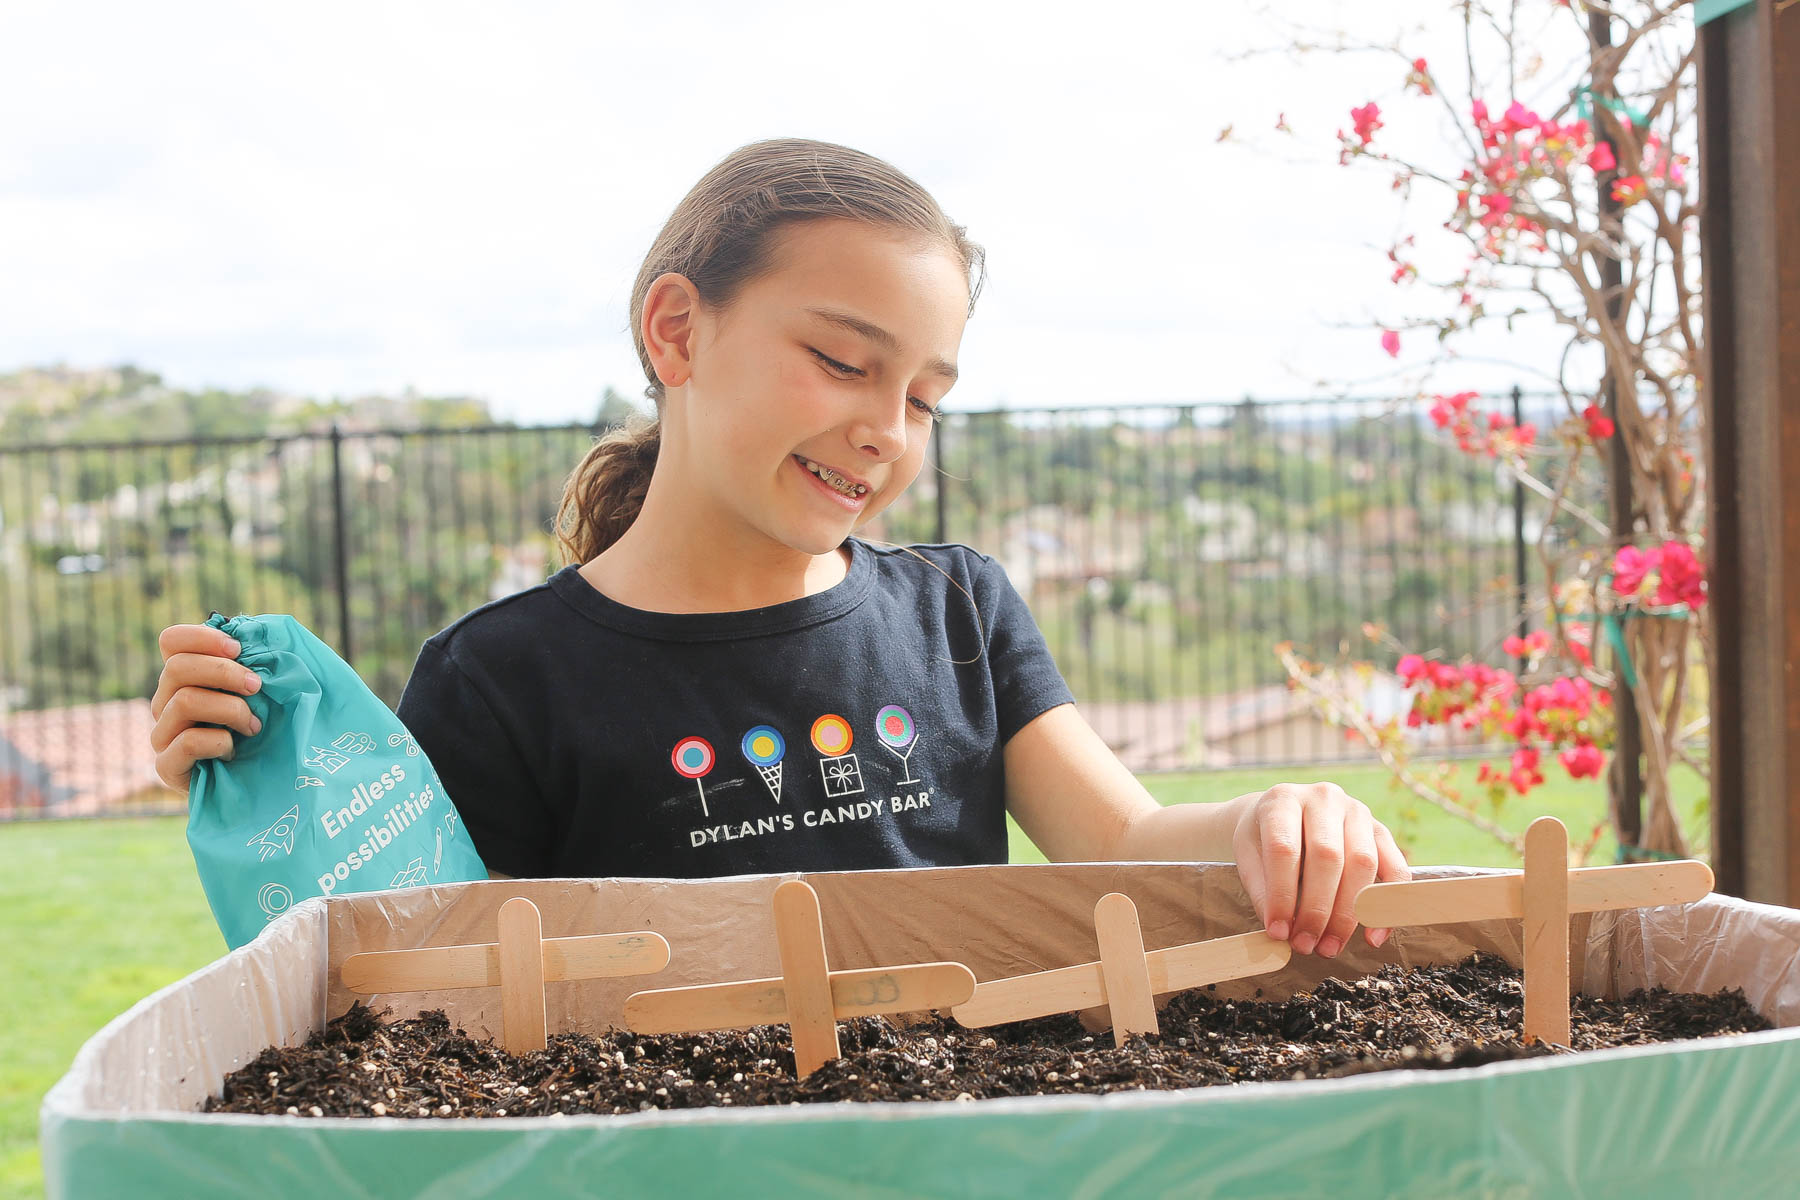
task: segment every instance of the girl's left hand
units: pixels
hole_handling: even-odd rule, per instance
[[[1262,793],[1239,798],[1244,807],[1234,829],[1233,848],[1243,882],[1271,938],[1288,941],[1294,951],[1333,957],[1342,950],[1355,928],[1354,901],[1361,889],[1374,881],[1405,881],[1412,873],[1389,830],[1373,817],[1368,807],[1332,783],[1280,784]],[[1368,929],[1364,936],[1371,946],[1381,946],[1390,932],[1386,929]]]

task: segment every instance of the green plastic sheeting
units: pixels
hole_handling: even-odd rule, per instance
[[[1255,1085],[1162,1094],[990,1101],[979,1104],[839,1105],[760,1112],[491,1121],[284,1121],[244,1117],[46,1120],[45,1173],[52,1197],[116,1196],[189,1200],[202,1196],[302,1198],[666,1196],[1162,1196],[1305,1197],[1344,1196],[1788,1196],[1800,1178],[1800,1105],[1791,1103],[1791,1080],[1800,1077],[1800,1029],[1447,1072],[1396,1072],[1348,1080]]]

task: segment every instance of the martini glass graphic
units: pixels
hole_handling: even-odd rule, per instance
[[[877,714],[875,723],[877,736],[882,745],[901,759],[906,777],[895,782],[904,784],[920,782],[910,775],[909,757],[917,745],[917,733],[915,724],[909,712],[899,705],[889,705],[882,708]]]
[[[741,743],[741,750],[745,758],[756,767],[779,805],[782,781],[782,761],[785,754],[785,741],[779,731],[768,725],[759,725],[746,732]]]
[[[696,782],[704,817],[710,818],[710,813],[707,806],[702,779],[714,766],[716,758],[713,748],[705,739],[697,736],[690,736],[679,741],[674,747],[671,757],[672,764],[677,773]]]

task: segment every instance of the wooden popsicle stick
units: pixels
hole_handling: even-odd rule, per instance
[[[643,1034],[698,1032],[785,1022],[788,1013],[783,977],[640,992],[626,998],[623,1018],[628,1029]],[[833,971],[829,973],[832,1006],[835,1019],[951,1007],[968,1001],[977,987],[973,973],[961,963],[932,963],[897,967]]]
[[[1374,928],[1453,923],[1492,919],[1521,919],[1524,915],[1523,874],[1512,872],[1504,874],[1369,885],[1358,894],[1355,911],[1359,923]],[[1689,859],[1667,862],[1586,868],[1568,871],[1568,900],[1570,913],[1687,903],[1701,899],[1713,889],[1714,877],[1707,864]]]
[[[1289,943],[1270,938],[1265,931],[1257,931],[1196,942],[1150,952],[1146,955],[1153,994],[1182,991],[1232,979],[1247,977],[1279,970],[1289,962],[1292,953]]]
[[[1123,1047],[1130,1033],[1154,1035],[1159,1031],[1137,910],[1129,897],[1121,893],[1107,893],[1096,904],[1094,917],[1103,980],[1116,1047]]]
[[[955,1020],[968,1027],[979,1027],[1094,1007],[1104,1003],[1107,995],[1101,963],[1096,962],[978,983],[970,1000],[952,1009]],[[1265,932],[1258,931],[1149,951],[1145,956],[1153,996],[1274,971],[1287,964],[1292,951],[1286,942],[1270,939]]]
[[[1568,842],[1566,829],[1557,818],[1545,816],[1534,820],[1526,833],[1523,870],[1524,1041],[1541,1040],[1550,1044],[1568,1046],[1570,1039],[1569,895]]]
[[[1105,1002],[1105,985],[1099,961],[978,983],[970,1000],[953,1008],[952,1015],[961,1024],[968,1027],[979,1027],[1094,1007]]]
[[[545,1050],[547,1043],[547,1027],[540,914],[535,905],[525,897],[513,897],[501,906],[498,917],[501,1003],[503,1043],[508,1052],[515,1054]]]
[[[363,994],[451,989],[501,985],[499,946],[493,943],[391,951],[365,952],[349,956],[341,966],[342,981],[347,990]],[[553,982],[651,973],[665,968],[669,960],[669,945],[661,935],[648,931],[543,939],[542,948],[544,981]]]
[[[789,880],[778,886],[773,897],[773,917],[783,980],[783,996],[794,1049],[797,1077],[805,1077],[825,1063],[840,1057],[827,958],[817,894],[805,881]]]

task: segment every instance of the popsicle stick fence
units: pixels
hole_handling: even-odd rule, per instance
[[[359,994],[387,994],[497,986],[501,989],[502,1045],[513,1054],[544,1050],[548,1042],[544,984],[552,982],[640,975],[662,970],[669,963],[669,945],[661,935],[648,931],[543,939],[539,911],[529,899],[514,896],[499,907],[497,942],[354,954],[345,960],[340,971],[344,987]]]
[[[974,974],[962,963],[944,962],[838,971],[829,970],[817,894],[805,881],[789,880],[776,888],[772,908],[782,973],[781,977],[640,992],[626,998],[623,1015],[627,1028],[643,1034],[687,1033],[785,1023],[790,1026],[798,1076],[803,1077],[840,1055],[836,1021],[851,1017],[949,1008],[968,1000],[976,989]]]
[[[1095,926],[1101,954],[1100,961],[980,983],[968,1001],[951,1009],[954,1017],[964,1026],[979,1027],[1106,1005],[1111,1013],[1115,1045],[1122,1047],[1130,1034],[1156,1035],[1159,1028],[1152,996],[1280,970],[1290,960],[1290,946],[1259,931],[1145,952],[1135,904],[1122,893],[1108,893],[1095,904]]]
[[[1570,914],[1694,902],[1706,896],[1714,887],[1711,869],[1697,860],[1569,869],[1567,831],[1556,817],[1540,817],[1527,829],[1523,872],[1467,878],[1370,885],[1357,895],[1356,919],[1366,927],[1399,927],[1503,919],[1522,919],[1524,950],[1524,1038],[1567,1046],[1570,1039],[1569,918]]]

